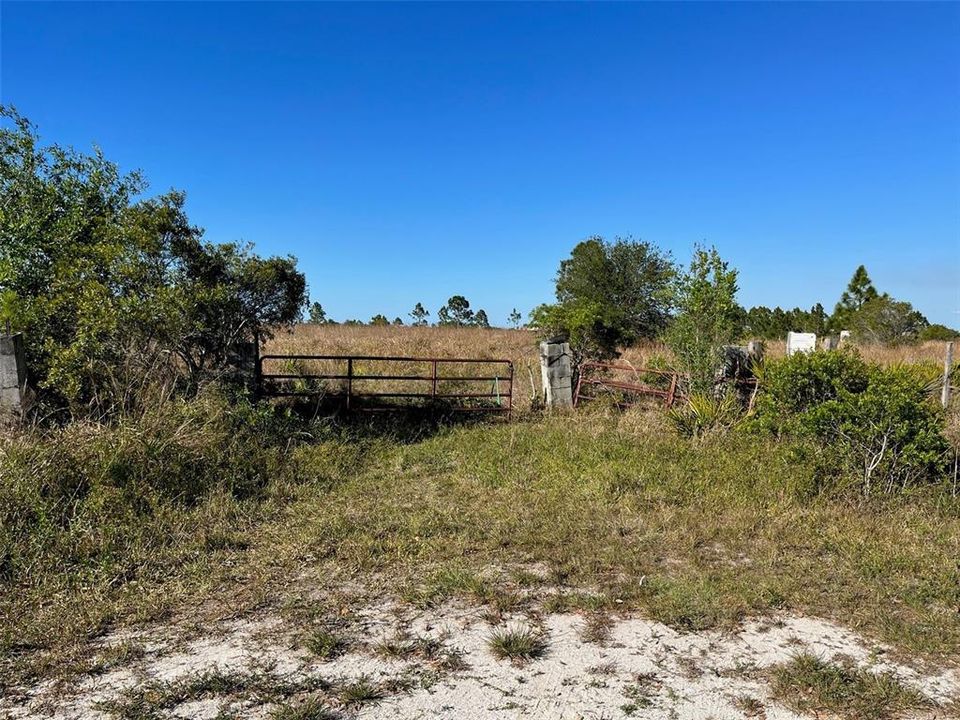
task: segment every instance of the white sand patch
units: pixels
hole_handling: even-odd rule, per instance
[[[298,634],[271,615],[227,624],[186,642],[172,628],[161,628],[135,639],[151,650],[125,667],[79,680],[66,689],[43,684],[25,690],[22,700],[0,700],[0,717],[73,720],[111,717],[96,710],[96,704],[148,682],[170,682],[212,671],[245,672],[262,667],[283,680],[323,677],[335,686],[324,699],[337,704],[336,686],[364,677],[387,688],[381,702],[343,711],[345,717],[466,720],[626,718],[696,720],[761,717],[771,720],[795,720],[799,717],[770,698],[765,672],[770,666],[786,662],[800,652],[810,652],[828,660],[843,656],[870,670],[893,673],[940,704],[960,698],[960,673],[955,669],[929,673],[891,661],[886,648],[868,643],[853,632],[825,621],[800,616],[747,622],[735,632],[681,633],[655,621],[623,617],[610,626],[609,640],[602,645],[583,641],[584,617],[568,613],[538,619],[508,618],[510,624],[524,623],[543,634],[547,647],[544,655],[519,665],[493,657],[487,643],[493,630],[481,608],[452,604],[430,612],[391,606],[366,607],[356,612],[344,630],[352,639],[348,653],[325,662],[299,647]],[[236,697],[195,697],[166,713],[168,717],[211,719],[227,707],[243,718],[269,717],[270,707],[241,694]],[[437,658],[416,652],[387,657],[376,646],[381,640],[399,637],[441,640],[445,657],[459,658],[463,667],[441,665]],[[130,641],[118,635],[104,642]]]

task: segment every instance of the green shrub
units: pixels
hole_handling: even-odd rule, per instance
[[[723,361],[723,348],[734,340],[738,327],[738,313],[742,312],[736,302],[737,282],[737,271],[721,258],[716,249],[697,247],[688,270],[681,275],[676,284],[676,303],[679,311],[664,336],[685,375],[690,393],[706,393],[713,390],[717,371]]]
[[[879,486],[887,491],[935,478],[942,468],[948,447],[944,434],[943,414],[931,398],[929,380],[925,368],[912,366],[884,367],[866,364],[855,352],[820,352],[800,354],[766,364],[761,374],[761,391],[757,405],[759,425],[781,434],[789,433],[812,440],[826,451],[819,454],[821,472],[832,463],[833,468],[852,473],[867,493]]]
[[[898,485],[904,488],[913,483],[934,477],[943,463],[948,446],[943,433],[943,417],[937,406],[930,399],[917,375],[906,368],[888,368],[872,367],[867,386],[861,393],[845,393],[810,410],[803,421],[811,434],[835,445],[851,466],[862,471],[864,490],[869,492],[878,480],[889,491]]]
[[[860,393],[866,389],[869,378],[868,366],[855,351],[818,351],[811,353],[799,353],[787,358],[764,362],[758,373],[761,391],[757,399],[757,413],[759,421],[767,428],[780,433],[795,424],[797,417],[827,401],[834,400],[842,395]]]

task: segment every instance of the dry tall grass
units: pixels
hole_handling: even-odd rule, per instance
[[[894,346],[880,345],[862,345],[856,347],[865,361],[887,366],[902,364],[931,363],[943,364],[945,354],[945,343],[940,341],[930,341],[911,345],[898,345]],[[769,357],[784,357],[786,350],[786,341],[766,342],[766,350]]]
[[[532,399],[540,393],[540,373],[536,334],[525,330],[436,327],[310,325],[297,325],[292,331],[280,333],[264,347],[264,354],[399,356],[404,357],[506,359],[514,364],[513,404],[517,408],[529,407]],[[371,367],[369,372],[405,374],[429,372],[428,368],[392,363]],[[454,367],[444,369],[448,374],[493,372],[493,365],[480,368]],[[312,363],[310,369],[323,372],[337,372],[330,364]],[[400,383],[377,385],[378,390],[401,391]],[[405,383],[406,391],[426,391],[429,386]],[[276,368],[265,364],[265,372],[277,372]],[[470,387],[467,391],[478,391],[478,387]]]
[[[507,359],[514,364],[514,407],[518,409],[530,408],[531,401],[541,393],[537,333],[530,330],[462,328],[450,327],[358,326],[300,324],[290,331],[281,332],[264,347],[264,354],[337,355],[364,355],[421,357]],[[888,365],[904,363],[943,363],[944,342],[928,342],[923,344],[898,346],[864,346],[859,350],[867,361]],[[649,342],[625,350],[621,360],[638,368],[672,363],[672,353],[663,343]],[[767,355],[773,359],[785,355],[785,342],[767,342]],[[336,372],[334,366],[316,363],[308,368],[318,372]],[[395,366],[396,374],[405,374],[422,370],[413,366]],[[387,372],[390,366],[381,366],[370,372]],[[275,365],[267,372],[277,372],[279,367]]]

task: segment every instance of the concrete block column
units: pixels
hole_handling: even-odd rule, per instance
[[[573,370],[569,343],[557,341],[540,342],[540,354],[542,378],[542,382],[546,397],[546,407],[572,407],[573,400],[572,393]]]
[[[0,413],[18,413],[22,410],[25,397],[27,375],[23,341],[22,335],[18,333],[13,335],[0,335]]]

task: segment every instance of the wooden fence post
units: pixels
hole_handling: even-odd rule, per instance
[[[949,404],[951,391],[950,378],[953,362],[954,342],[946,342],[946,349],[944,367],[943,386],[941,396],[942,407],[947,408]]]

